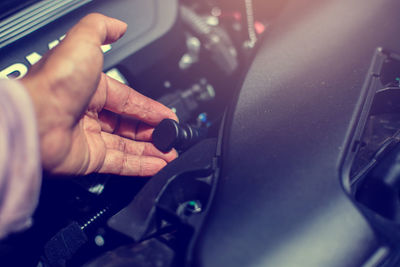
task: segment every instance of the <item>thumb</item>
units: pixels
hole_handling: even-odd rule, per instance
[[[83,18],[68,32],[66,37],[66,41],[72,41],[85,39],[88,41],[98,46],[115,42],[123,36],[127,28],[127,24],[117,19],[113,18],[97,13],[93,13],[88,15]]]

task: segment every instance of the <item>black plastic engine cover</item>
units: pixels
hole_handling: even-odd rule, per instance
[[[49,44],[54,41],[58,40],[80,19],[88,13],[97,12],[122,20],[128,24],[128,29],[124,37],[116,43],[112,45],[112,49],[105,53],[104,69],[108,69],[122,60],[158,39],[168,32],[173,27],[177,20],[178,0],[93,0],[88,3],[64,15],[54,14],[62,17],[42,27],[30,34],[0,49],[0,78],[2,72],[8,67],[14,64],[22,64],[27,69],[30,65],[26,57],[35,52],[42,55],[49,50]]]
[[[348,152],[347,141],[350,134],[351,123],[372,58],[378,46],[400,52],[400,17],[398,13],[400,4],[398,0],[296,0],[290,2],[275,23],[257,55],[224,128],[222,171],[215,198],[195,251],[195,266],[362,266],[375,266],[385,261],[391,255],[391,248],[382,241],[345,191],[341,180],[343,155]]]

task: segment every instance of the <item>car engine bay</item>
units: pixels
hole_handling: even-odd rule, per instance
[[[171,147],[178,147],[180,156],[151,178],[96,174],[80,177],[52,177],[44,172],[39,205],[34,215],[34,226],[0,242],[0,266],[356,266],[397,266],[400,262],[400,195],[398,159],[400,152],[400,38],[398,32],[400,25],[400,3],[395,0],[325,0],[267,0],[87,0],[4,1],[0,6],[0,78],[19,79],[48,51],[61,42],[69,28],[87,13],[98,12],[125,21],[129,26],[126,35],[114,44],[103,46],[105,73],[171,108],[179,118],[179,125],[159,125],[161,144],[171,127],[176,131]]]

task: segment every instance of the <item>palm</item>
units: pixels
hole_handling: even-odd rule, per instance
[[[101,135],[101,125],[99,120],[95,118],[88,114],[85,114],[81,121],[77,126],[78,134],[72,138],[74,138],[72,142],[73,143],[72,147],[76,147],[76,151],[71,150],[69,157],[73,157],[78,158],[76,169],[75,173],[83,173],[85,174],[97,171],[99,171],[99,169],[104,163],[105,158],[106,154],[106,145]]]

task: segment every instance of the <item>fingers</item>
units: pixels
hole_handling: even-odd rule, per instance
[[[99,115],[100,124],[101,124],[102,131],[122,136],[133,140],[140,141],[152,141],[152,134],[154,130],[154,127],[150,126],[139,121],[131,117],[116,114],[107,110],[103,110]]]
[[[117,81],[107,76],[106,75],[107,85],[107,99],[104,108],[118,114],[127,115],[137,119],[151,126],[155,126],[164,119],[168,118],[178,120],[174,112],[162,104],[143,95],[137,92],[128,86]]]
[[[177,153],[174,151],[167,153],[163,153],[158,150],[150,143],[133,141],[122,137],[107,133],[102,132],[102,137],[106,145],[107,152],[104,162],[99,172],[133,176],[150,176],[155,174],[165,166],[169,162],[173,160],[177,157]]]
[[[127,27],[127,24],[119,20],[105,16],[97,13],[93,13],[88,15],[83,18],[69,31],[65,40],[68,41],[72,41],[77,39],[81,40],[84,39],[98,46],[111,43],[116,41],[122,37],[126,31]]]
[[[117,150],[128,154],[140,156],[146,156],[157,157],[162,159],[167,162],[171,162],[173,160],[177,157],[177,152],[173,150],[167,153],[164,153],[158,150],[152,143],[146,142],[140,142],[131,140],[117,135],[111,134],[103,132],[101,134],[104,141],[107,149],[113,150]]]
[[[152,176],[159,172],[162,168],[166,166],[166,162],[160,158],[145,156],[137,156],[124,153],[120,151],[114,150],[108,150],[104,163],[102,167],[99,171],[101,173],[105,173],[121,175],[128,176]]]

